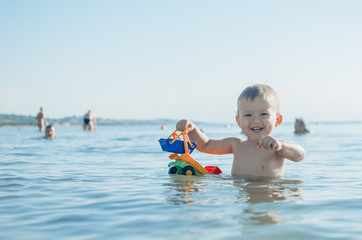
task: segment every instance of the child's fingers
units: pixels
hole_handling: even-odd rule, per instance
[[[270,149],[276,151],[280,150],[281,146],[280,147],[280,142],[278,140],[274,140],[271,144],[270,142],[269,148],[270,146]]]
[[[257,149],[268,149],[266,146],[266,142],[262,139],[260,140],[259,141],[259,146],[258,144]]]
[[[273,140],[268,140],[265,147],[268,149],[273,150],[275,146],[275,144]]]
[[[265,149],[271,150],[275,150],[279,148],[278,141],[275,139],[269,136],[267,137],[266,137],[260,140],[259,143],[261,147],[262,148],[257,147],[260,149],[264,148]]]
[[[176,129],[179,131],[183,131],[185,129],[185,125],[183,121],[182,120],[180,121],[176,124]]]
[[[188,127],[188,131],[186,132],[190,132],[190,129],[191,131],[189,124],[190,126],[190,122],[188,120],[184,119],[182,120],[180,120],[176,125],[176,129],[179,131],[184,131],[186,127]]]
[[[276,148],[277,144],[277,142],[272,138],[270,138],[267,142],[267,143],[266,147],[271,150],[274,150]]]
[[[271,141],[270,140],[268,137],[265,137],[261,139],[260,138],[259,143],[263,148],[268,149],[270,148]]]

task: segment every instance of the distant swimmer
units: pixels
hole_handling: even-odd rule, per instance
[[[54,126],[50,125],[49,124],[46,128],[45,134],[45,138],[48,139],[53,139],[55,138],[55,134],[56,134]]]
[[[83,122],[83,126],[84,130],[92,131],[96,129],[96,120],[94,116],[94,115],[90,109],[84,116]]]
[[[42,132],[44,129],[44,128],[47,124],[47,122],[44,116],[44,108],[42,107],[41,106],[40,111],[37,116],[35,122],[35,126],[38,126],[40,131]]]
[[[167,124],[165,124],[161,126],[162,131],[163,130],[166,130],[167,128]]]
[[[311,132],[306,128],[306,125],[304,119],[300,118],[297,118],[295,122],[295,133],[298,134],[307,133]]]

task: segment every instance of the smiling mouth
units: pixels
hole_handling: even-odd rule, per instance
[[[255,127],[250,129],[253,131],[260,131],[264,129],[261,127]]]

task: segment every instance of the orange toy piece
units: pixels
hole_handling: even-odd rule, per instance
[[[180,156],[180,159],[185,161],[187,163],[191,165],[201,174],[206,174],[210,173],[189,155],[190,154],[185,153]]]
[[[184,128],[186,129],[179,134],[178,135],[176,130],[166,139],[159,139],[163,151],[175,152],[168,157],[172,160],[176,161],[169,163],[169,168],[170,166],[169,172],[170,174],[193,175],[216,174],[220,174],[221,170],[216,166],[207,166],[205,168],[190,156],[191,152],[197,147],[196,143],[191,142],[186,133],[188,128]],[[183,140],[179,137],[182,136]],[[180,152],[181,156],[178,156]],[[172,137],[174,139],[169,139]]]

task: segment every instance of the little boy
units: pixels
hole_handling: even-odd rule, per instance
[[[284,162],[286,158],[296,162],[302,160],[305,155],[305,151],[299,144],[279,140],[271,136],[273,129],[282,123],[282,116],[279,112],[279,98],[277,94],[271,87],[264,85],[255,85],[246,88],[239,97],[237,103],[237,112],[236,121],[238,125],[247,138],[246,140],[241,138],[233,137],[218,140],[214,139],[210,139],[204,134],[190,121],[186,120],[182,120],[177,123],[176,130],[183,131],[187,126],[189,139],[197,144],[197,149],[202,152],[214,154],[224,154],[233,153],[234,159],[231,174],[235,176],[281,177],[284,172]]]

